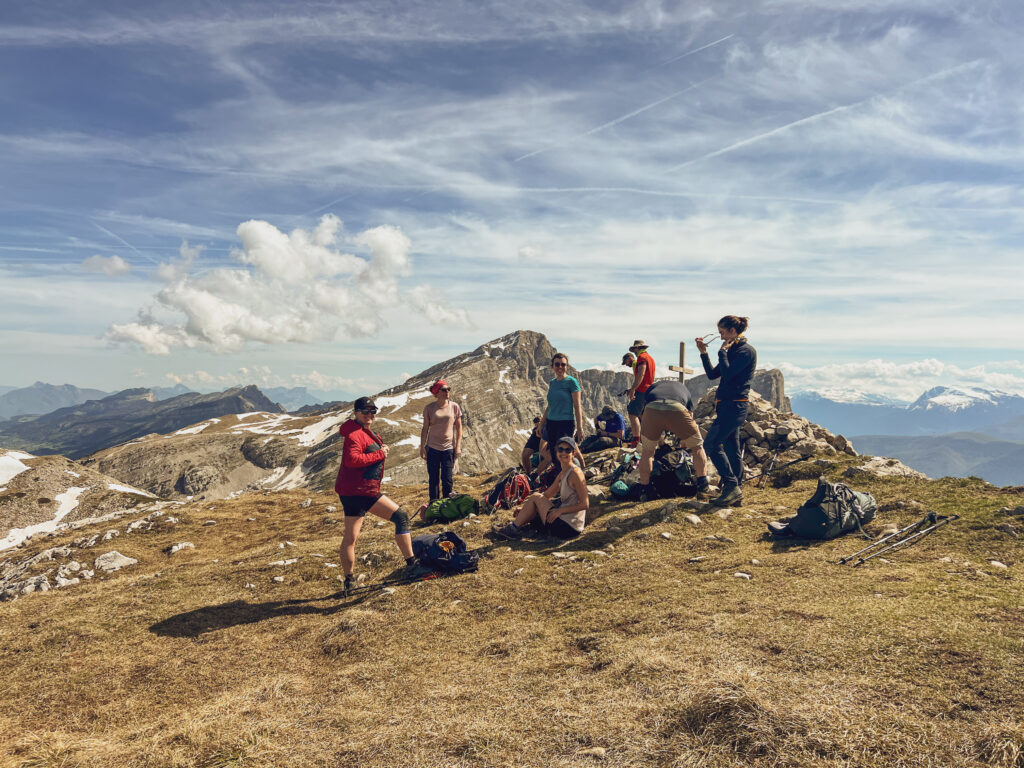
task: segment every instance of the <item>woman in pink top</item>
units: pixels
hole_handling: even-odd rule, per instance
[[[429,482],[429,501],[445,496],[452,494],[453,482],[453,468],[456,461],[461,455],[462,425],[461,420],[462,413],[459,405],[450,401],[450,387],[446,381],[438,380],[430,389],[436,400],[425,407],[423,413],[423,427],[421,433],[420,456],[427,462]]]

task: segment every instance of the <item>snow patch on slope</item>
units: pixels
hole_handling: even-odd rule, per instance
[[[60,520],[75,509],[79,505],[78,497],[89,487],[73,487],[55,496],[58,508],[53,518],[47,521],[17,529],[11,529],[5,538],[0,541],[0,551],[16,546],[30,537],[40,533],[46,533],[54,530],[58,527]]]

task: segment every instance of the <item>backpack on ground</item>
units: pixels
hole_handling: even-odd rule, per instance
[[[817,491],[797,510],[796,515],[782,528],[772,528],[773,533],[807,539],[831,539],[857,529],[874,519],[878,504],[871,494],[854,491],[844,483],[829,483],[823,476],[818,479]]]
[[[485,511],[491,512],[498,508],[511,509],[524,501],[531,493],[530,481],[527,475],[517,468],[510,468],[499,479],[495,486],[487,495],[484,500],[485,504]]]
[[[450,497],[436,499],[427,506],[424,518],[427,523],[438,521],[445,522],[467,517],[471,513],[476,514],[479,510],[479,502],[469,494],[460,494]]]
[[[621,441],[612,437],[594,434],[587,437],[579,444],[580,451],[585,454],[591,453],[611,448],[617,447]]]
[[[659,498],[694,497],[698,492],[692,458],[686,450],[670,451],[655,456],[650,481]]]
[[[412,541],[414,555],[423,566],[447,573],[464,573],[477,571],[480,554],[478,551],[468,552],[466,542],[455,533],[447,531],[436,534],[427,534],[414,537]]]

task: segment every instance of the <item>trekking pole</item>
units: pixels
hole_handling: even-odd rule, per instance
[[[938,519],[932,525],[909,536],[869,555],[858,560],[852,567],[855,567],[875,557],[884,553],[900,547],[916,543],[922,538],[932,533],[939,528],[953,521],[959,519],[959,515],[944,516],[940,517],[934,515],[934,513],[930,513],[930,516],[933,520]]]
[[[807,460],[813,457],[809,455],[807,455],[774,467],[774,457],[767,470],[766,470],[747,479],[751,480],[759,478],[764,478],[765,484],[769,478],[770,479],[771,474],[777,471]],[[763,488],[764,484],[760,484],[755,487]]]
[[[772,456],[766,466],[761,472],[757,482],[755,483],[755,487],[762,489],[765,487],[768,478],[774,470],[778,455],[778,450]]]
[[[933,517],[935,513],[930,513],[919,520],[872,543],[860,550],[839,560],[837,564],[845,564],[851,560],[898,537],[903,536],[929,522]]]

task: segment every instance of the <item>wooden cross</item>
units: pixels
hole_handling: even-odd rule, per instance
[[[679,373],[679,381],[683,382],[686,374],[693,374],[695,370],[685,367],[685,342],[680,342],[679,349],[679,365],[670,365],[669,370]]]

